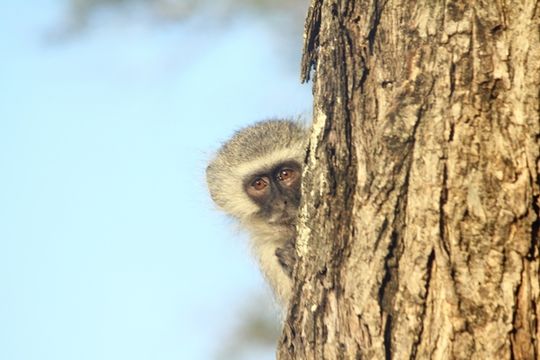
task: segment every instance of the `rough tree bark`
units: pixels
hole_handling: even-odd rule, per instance
[[[303,67],[304,80],[313,72],[314,122],[305,175],[297,249],[300,261],[295,271],[295,292],[278,349],[278,359],[540,359],[539,207],[540,123],[540,1],[468,0],[312,0],[307,20]]]

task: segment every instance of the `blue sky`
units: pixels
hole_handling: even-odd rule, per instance
[[[288,64],[268,27],[248,16],[231,22],[226,28],[207,29],[194,22],[165,26],[130,20],[96,20],[86,32],[65,41],[48,43],[46,34],[63,19],[62,1],[3,1],[0,18],[0,360],[123,359],[211,359],[237,320],[242,307],[265,288],[242,237],[225,217],[215,210],[207,195],[204,180],[204,168],[213,151],[239,127],[270,116],[294,116],[311,111],[310,85],[299,85],[296,66]]]

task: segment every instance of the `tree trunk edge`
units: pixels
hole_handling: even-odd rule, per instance
[[[372,321],[371,318],[361,319],[365,314],[353,307],[349,309],[341,307],[336,310],[337,304],[341,304],[340,289],[345,284],[341,284],[339,279],[328,279],[327,273],[335,275],[342,272],[332,270],[332,266],[328,266],[327,257],[318,253],[320,249],[313,249],[308,247],[316,245],[318,240],[302,241],[302,249],[298,249],[299,253],[308,256],[300,261],[300,269],[296,268],[295,277],[298,281],[291,307],[288,314],[278,352],[278,359],[347,359],[357,355],[361,358],[397,358],[402,358],[399,351],[393,352],[393,346],[398,346],[399,342],[408,336],[403,332],[393,333],[391,330],[398,319],[392,319],[393,311],[401,311],[406,308],[402,306],[397,309],[393,309],[400,300],[404,304],[411,301],[400,293],[399,298],[395,300],[395,294],[398,290],[403,291],[403,286],[415,286],[413,281],[397,282],[398,289],[394,289],[393,274],[397,269],[395,262],[399,262],[399,257],[392,253],[396,248],[394,241],[403,246],[403,239],[391,241],[391,234],[384,235],[384,227],[394,228],[388,224],[378,230],[383,241],[381,245],[386,254],[383,258],[383,265],[382,278],[365,286],[379,284],[378,303],[364,303],[364,306],[375,306],[381,309],[381,318],[377,320],[381,323],[371,328],[363,326],[364,321]],[[513,328],[508,334],[509,353],[501,349],[501,354],[509,355],[513,359],[525,359],[538,358],[540,351],[539,339],[540,331],[540,310],[539,257],[538,250],[540,238],[540,150],[540,100],[532,112],[529,108],[527,124],[532,133],[523,146],[528,148],[529,164],[528,169],[530,174],[529,187],[528,214],[523,217],[514,219],[518,234],[508,234],[516,241],[528,236],[530,248],[528,254],[520,259],[509,257],[521,254],[521,250],[514,254],[503,254],[504,261],[508,261],[511,265],[521,266],[519,273],[519,279],[515,279],[515,272],[507,276],[513,276],[515,288],[513,292],[515,301],[512,320]],[[365,41],[365,51],[369,52],[375,41],[378,23],[373,14],[377,14],[385,6],[392,7],[392,1],[386,2],[382,5],[377,1],[363,1],[313,0],[310,6],[306,20],[304,44],[304,51],[301,68],[301,77],[304,82],[309,80],[312,69],[319,67],[324,55],[322,48],[329,46],[328,38],[321,40],[330,25],[325,23],[326,19],[324,14],[329,15],[328,7],[335,6],[332,13],[335,18],[343,8],[354,8],[356,3],[364,3],[364,12],[369,13],[368,9],[372,9],[370,21],[364,22],[364,24],[372,22],[368,30],[364,29],[366,34]],[[430,316],[444,316],[436,313],[434,302],[452,299],[458,299],[453,311],[472,311],[474,304],[468,305],[470,309],[459,303],[463,289],[457,289],[455,294],[443,298],[443,300],[430,297],[432,287],[443,286],[442,280],[436,280],[436,272],[442,270],[440,261],[448,262],[445,266],[456,266],[452,262],[460,245],[448,244],[441,240],[442,248],[438,250],[434,244],[432,249],[424,249],[423,255],[418,264],[410,264],[419,270],[417,274],[423,274],[424,289],[418,293],[425,292],[425,297],[418,298],[422,305],[415,310],[415,314],[426,314],[426,312],[432,312]],[[462,359],[473,358],[478,349],[474,349],[477,339],[470,336],[467,331],[456,333],[456,339],[454,343],[445,344],[423,339],[425,334],[429,334],[436,329],[421,327],[418,333],[418,327],[414,334],[408,334],[413,338],[410,350],[410,358]],[[330,157],[320,156],[321,147],[327,146],[329,141],[336,141],[336,130],[338,142],[344,138],[339,133],[340,129],[331,122],[342,121],[340,126],[346,126],[346,121],[333,115],[333,106],[343,106],[336,101],[339,97],[334,96],[331,103],[322,104],[316,101],[314,108],[316,134],[312,136],[309,157],[317,159],[324,168],[321,173],[313,170],[313,174],[324,178]],[[455,231],[456,223],[446,222],[446,216],[457,209],[451,208],[454,204],[447,205],[448,185],[452,191],[451,196],[455,193],[456,177],[449,179],[443,174],[449,170],[445,164],[444,171],[440,170],[443,184],[438,206],[441,216],[437,225],[441,237],[451,242],[456,236]],[[352,85],[353,91],[340,98],[346,103],[345,107],[354,113],[355,109],[351,104],[351,99],[355,102],[353,93],[358,92],[356,86],[362,87],[360,93],[364,91],[364,83],[360,81],[348,81],[348,86]],[[412,97],[407,86],[413,86],[413,94],[422,94],[420,83],[413,80],[410,84],[402,83],[402,94],[396,97],[407,99]],[[449,136],[450,138],[463,139],[468,135],[463,132],[463,127],[461,123],[459,128],[446,128],[442,131],[449,132],[441,135],[442,137]],[[459,76],[465,76],[458,72],[456,68],[465,68],[464,64],[457,64],[454,69],[454,73],[449,75],[453,84],[453,89],[459,89],[460,83],[468,80]],[[447,7],[443,11],[455,11],[451,15],[456,18],[447,20],[450,24],[452,20],[461,25],[459,18],[461,9],[454,9],[453,6],[459,6],[458,1],[447,1]],[[323,260],[320,266],[313,265],[309,268],[327,272],[321,275],[308,274],[302,262],[310,262]],[[397,121],[405,119],[402,114],[410,110],[398,102],[393,112],[398,115],[396,119],[392,120],[392,127]],[[317,69],[314,73],[314,94],[321,90],[316,88],[325,80],[323,72]],[[536,88],[538,93],[540,81],[539,71],[531,71],[526,74],[533,80],[524,83],[533,85],[536,78]],[[360,69],[366,69],[364,65],[369,61],[362,57],[361,62],[357,67],[347,65],[345,73],[350,72],[360,73]],[[470,203],[472,216],[482,216],[479,208],[475,208],[478,200],[474,198],[464,198]],[[404,56],[403,61],[409,68],[414,68],[419,60],[412,57]],[[491,32],[494,35],[505,30],[505,25],[495,25],[488,28],[487,33]],[[312,191],[318,191],[314,187],[325,181],[318,179],[311,179],[307,187]],[[392,183],[398,188],[404,189],[407,198],[410,191],[407,181],[400,183]],[[355,126],[362,115],[358,116],[352,115],[349,123],[353,131],[358,131]],[[384,80],[379,83],[383,86],[397,86],[395,79]],[[362,229],[352,227],[351,239],[362,235]],[[531,24],[536,21],[538,33],[540,27],[538,18],[540,10],[535,10]],[[377,127],[373,129],[362,130],[367,134],[372,130],[382,136],[385,130]],[[341,332],[342,337],[338,334],[331,334],[337,327],[338,331],[341,326],[348,326],[347,330]],[[335,348],[326,347],[320,341],[335,341]],[[422,236],[422,229],[419,229],[418,234],[408,235],[408,241],[414,240],[414,236]],[[475,37],[482,35],[484,30],[480,29],[473,29]],[[356,339],[346,339],[346,333],[356,333]],[[463,326],[470,326],[466,323],[462,325],[453,324],[452,332]],[[313,206],[318,209],[324,208],[325,204],[317,202]],[[333,236],[340,239],[348,235],[335,233]],[[538,34],[530,34],[533,42],[538,40]],[[490,93],[494,91],[501,91],[504,96],[505,89],[488,89]],[[335,250],[327,248],[322,244],[325,252],[331,253]],[[379,328],[382,334],[373,334],[374,328]],[[387,140],[390,144],[397,139],[388,136]],[[469,251],[477,251],[473,246],[463,248]],[[408,325],[405,320],[401,327],[404,332]],[[378,346],[384,350],[379,352],[372,350]],[[533,60],[539,61],[537,54],[532,54]],[[416,111],[423,111],[423,106],[419,104]],[[402,145],[408,141],[398,137],[398,142],[403,141]],[[476,26],[484,26],[477,18]],[[494,88],[501,85],[496,78]],[[393,223],[401,221],[394,218],[389,220]],[[479,57],[475,59],[473,55],[473,61],[484,61]],[[315,229],[310,229],[309,235],[313,236]],[[441,259],[440,254],[446,254],[447,259]],[[411,49],[410,55],[421,48]],[[453,274],[448,280],[457,281]],[[458,350],[452,346],[463,347],[463,351]],[[360,78],[366,78],[369,69]],[[416,158],[410,158],[411,161],[421,161]],[[373,341],[380,341],[379,345],[375,343],[368,344]],[[530,95],[531,91],[525,88],[525,92]],[[472,49],[472,53],[480,51],[476,49]],[[540,95],[536,94],[536,100],[540,99]],[[333,319],[334,323],[329,323],[328,319]],[[377,340],[377,336],[381,336],[383,340]],[[414,277],[415,273],[411,272],[409,276]],[[326,290],[317,289],[317,285]],[[439,335],[448,329],[442,329]],[[448,226],[452,233],[447,233]],[[425,81],[423,77],[416,80]],[[342,251],[348,252],[346,246]],[[471,63],[471,67],[479,65]],[[537,9],[540,2],[536,1]],[[333,230],[340,231],[335,226]],[[369,300],[362,297],[362,301]],[[503,8],[509,5],[504,3]],[[428,0],[424,5],[430,4]],[[429,30],[429,24],[425,28]],[[450,96],[456,96],[455,92]],[[349,319],[348,323],[343,319]],[[404,155],[405,161],[408,156]],[[484,16],[481,12],[479,16]],[[335,143],[330,145],[335,147]],[[410,175],[410,171],[405,172]],[[507,273],[503,271],[503,276]],[[321,299],[318,304],[317,299]],[[450,246],[445,249],[446,245]],[[521,64],[517,66],[525,66]],[[392,115],[391,111],[388,115]],[[305,300],[309,300],[306,304]]]

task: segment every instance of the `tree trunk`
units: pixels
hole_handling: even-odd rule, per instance
[[[305,171],[297,248],[299,259],[295,272],[295,290],[278,350],[278,359],[538,359],[540,355],[539,209],[540,123],[540,1],[526,0],[443,1],[313,0],[307,17],[303,70],[304,81],[313,69],[314,122]]]

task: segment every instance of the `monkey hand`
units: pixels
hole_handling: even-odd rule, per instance
[[[277,258],[279,263],[282,267],[286,274],[291,278],[295,263],[296,263],[297,259],[296,251],[295,246],[295,239],[293,238],[287,241],[283,247],[278,247],[275,252]]]

